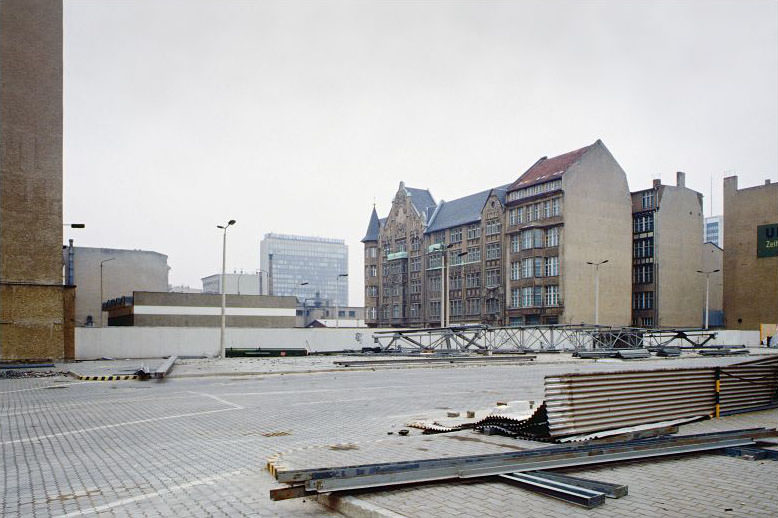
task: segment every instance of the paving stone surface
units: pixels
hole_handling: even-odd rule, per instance
[[[279,452],[321,445],[384,442],[410,418],[443,408],[464,409],[489,407],[499,400],[541,399],[543,375],[575,371],[625,369],[625,363],[547,364],[475,367],[388,369],[307,373],[185,378],[150,381],[82,382],[66,377],[0,380],[0,442],[3,462],[0,477],[0,516],[318,516],[333,514],[311,500],[270,502],[267,491],[278,485],[265,468],[267,458]],[[701,467],[670,460],[667,469],[639,464],[625,468],[635,473],[629,500],[609,501],[603,508],[637,515],[654,510],[653,503],[675,498],[678,504],[668,507],[678,515],[700,516],[684,509],[696,502],[718,512],[720,503],[741,513],[774,512],[776,464],[700,456]],[[407,516],[507,516],[524,504],[545,514],[574,515],[581,510],[498,483],[443,484],[358,496]],[[676,360],[672,366],[727,364],[733,359]],[[753,488],[737,494],[745,504],[734,504],[733,492],[710,488],[713,479],[724,488]],[[679,476],[694,499],[681,498],[676,491]],[[651,368],[668,362],[628,363],[629,368]],[[750,414],[747,418],[755,426],[771,425]],[[468,443],[447,438],[458,450]],[[713,477],[700,475],[700,469],[711,470]]]

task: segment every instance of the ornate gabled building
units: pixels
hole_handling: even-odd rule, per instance
[[[625,173],[599,139],[590,146],[552,158],[543,157],[514,182],[437,205],[428,190],[408,188],[401,182],[387,217],[380,220],[374,207],[365,237],[365,288],[366,324],[375,327],[434,327],[443,324],[487,323],[492,325],[574,323],[594,323],[594,269],[589,263],[609,260],[599,270],[599,322],[603,324],[628,325],[630,321],[631,272],[631,201]],[[441,318],[441,307],[449,308],[444,322]]]

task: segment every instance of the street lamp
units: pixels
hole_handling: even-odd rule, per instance
[[[337,281],[336,288],[336,294],[335,298],[336,304],[335,303],[336,323],[336,328],[340,327],[339,326],[339,304],[338,297],[337,288],[339,288],[339,282],[341,278],[343,278],[348,277],[348,273],[343,273],[339,274],[336,280]]]
[[[237,222],[233,219],[228,221],[226,225],[217,225],[218,228],[223,230],[223,255],[221,281],[221,321],[220,344],[220,357],[225,358],[225,334],[226,318],[225,314],[226,306],[225,276],[226,272],[226,237],[228,228]]]
[[[100,327],[103,327],[103,310],[102,306],[103,302],[103,267],[104,263],[114,260],[116,259],[113,257],[100,261]]]
[[[469,253],[466,251],[460,251],[455,255],[459,258],[466,256]],[[450,313],[451,312],[447,311],[446,323],[446,327],[450,326]],[[446,292],[447,300],[449,297],[448,290],[447,288]],[[463,266],[465,265],[461,262],[457,265]],[[450,248],[454,245],[452,244],[451,244],[446,247]],[[448,274],[446,277],[446,282],[448,282]],[[451,264],[447,267],[450,268]],[[448,303],[446,307],[448,308]]]
[[[608,259],[598,262],[589,262],[588,260],[586,264],[591,265],[595,267],[595,325],[599,325],[599,267],[603,264],[608,263]]]
[[[708,331],[709,323],[709,283],[710,275],[720,271],[720,269],[715,269],[710,271],[697,270],[697,273],[705,274],[706,280],[706,290],[705,313],[705,324],[704,329]]]
[[[441,275],[441,328],[446,327],[447,318],[446,320],[447,296],[446,288],[447,268],[447,262],[446,258],[447,254],[447,250],[453,247],[454,243],[446,245],[442,243],[437,243],[430,246],[429,251],[440,251],[442,260]]]
[[[74,283],[74,254],[73,239],[69,239],[65,272],[65,284],[71,287]],[[62,226],[74,229],[81,229],[85,228],[85,224],[81,223],[66,223]]]

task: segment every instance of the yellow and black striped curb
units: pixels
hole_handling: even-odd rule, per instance
[[[93,376],[79,375],[75,373],[71,372],[69,374],[73,377],[78,380],[85,381],[116,381],[131,380],[135,380],[139,379],[139,375],[111,375]]]

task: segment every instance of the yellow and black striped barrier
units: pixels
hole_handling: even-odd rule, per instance
[[[139,379],[139,376],[134,374],[132,375],[108,375],[94,376],[80,375],[72,373],[70,374],[78,380],[85,381],[114,381],[135,380]]]

